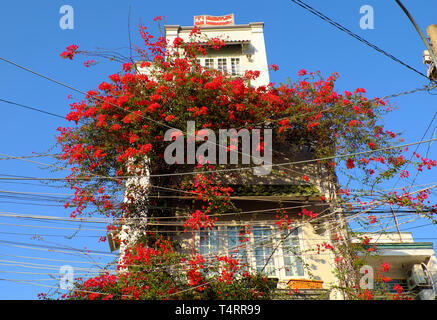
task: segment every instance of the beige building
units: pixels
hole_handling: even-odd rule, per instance
[[[329,179],[327,171],[319,164],[313,162],[299,165],[288,165],[282,168],[275,168],[268,176],[255,176],[246,170],[235,174],[220,174],[219,178],[223,185],[231,186],[235,190],[231,198],[236,207],[243,212],[238,214],[230,212],[220,216],[212,230],[191,231],[186,232],[180,222],[168,223],[163,227],[167,230],[171,228],[171,235],[178,240],[183,250],[190,252],[195,249],[206,258],[210,258],[217,254],[232,254],[252,272],[263,272],[272,278],[278,279],[278,292],[284,291],[284,297],[314,299],[343,299],[339,290],[331,290],[332,286],[338,285],[338,280],[335,275],[335,258],[331,250],[324,250],[324,244],[329,245],[337,232],[333,230],[331,222],[341,216],[338,210],[322,200],[321,196],[327,199],[334,199],[335,181]],[[248,70],[260,70],[260,76],[253,85],[258,86],[267,85],[269,81],[268,65],[264,38],[263,23],[235,24],[233,15],[222,17],[200,16],[195,17],[195,23],[201,28],[201,32],[208,37],[220,37],[225,40],[225,46],[218,50],[208,50],[206,56],[200,57],[201,65],[208,68],[214,68],[238,77]],[[403,283],[408,280],[408,272],[416,265],[425,265],[429,270],[430,279],[437,282],[437,262],[431,244],[415,243],[410,235],[405,234],[402,243],[388,236],[379,239],[382,256],[371,256],[367,258],[368,265],[376,268],[383,260],[393,265],[389,275]],[[272,163],[282,163],[312,159],[314,154],[308,149],[293,150],[288,146],[274,144]],[[203,205],[193,197],[167,192],[168,199],[167,206],[174,207],[196,209]],[[165,35],[170,44],[177,36],[187,41],[194,26],[165,25]],[[289,229],[282,230],[277,226],[279,209],[281,218],[286,215],[292,220]],[[242,228],[251,229],[246,242],[240,242]],[[324,214],[310,220],[302,210]],[[184,183],[183,179],[175,181],[175,187],[180,183]],[[290,288],[295,294],[287,297]],[[303,175],[309,176],[307,182],[302,179]],[[122,233],[121,238],[128,239],[126,233]],[[138,182],[147,185],[148,179]],[[147,212],[143,221],[147,226]],[[191,171],[187,166],[181,171]],[[429,282],[426,289],[433,289]],[[181,215],[185,214],[181,211],[174,214]],[[423,287],[417,286],[413,290],[417,290]],[[426,298],[432,296],[428,291]]]
[[[328,207],[320,200],[321,196],[329,197],[332,183],[323,178],[327,173],[317,164],[307,164],[275,169],[268,176],[256,176],[244,170],[236,175],[226,174],[218,176],[223,185],[232,186],[235,191],[232,195],[232,201],[243,213],[237,215],[230,213],[220,216],[212,230],[185,233],[181,227],[174,227],[182,231],[175,236],[188,253],[194,248],[205,257],[211,257],[217,254],[232,254],[252,272],[263,272],[278,280],[278,288],[288,291],[290,287],[300,289],[302,294],[312,298],[323,297],[339,298],[328,290],[336,281],[333,271],[334,258],[330,253],[317,254],[317,244],[329,242],[332,236],[324,218],[318,218],[310,222],[302,212],[303,207],[309,211],[320,212]],[[202,35],[208,38],[219,37],[225,41],[225,45],[218,50],[208,50],[206,55],[199,58],[202,66],[229,73],[233,76],[241,76],[247,70],[260,71],[260,77],[251,85],[258,86],[266,85],[270,82],[264,36],[264,22],[253,22],[246,24],[235,24],[233,15],[222,17],[228,20],[221,24],[209,16],[195,16]],[[312,158],[312,153],[307,150],[290,150],[289,146],[273,144],[273,163],[281,163]],[[177,36],[188,42],[193,26],[165,25],[165,35],[171,44]],[[201,206],[189,197],[181,197],[170,202],[168,206],[185,208]],[[281,209],[294,221],[288,230],[281,230],[278,226],[277,210]],[[251,229],[246,242],[239,242],[241,228]],[[310,176],[308,181],[301,180],[304,174]],[[285,177],[280,171],[287,171]]]
[[[404,288],[402,292],[407,294],[413,299],[428,300],[432,300],[436,299],[437,287],[437,260],[432,242],[415,242],[411,233],[404,232],[398,233],[370,234],[362,234],[361,237],[366,237],[371,240],[369,247],[374,247],[375,251],[367,252],[363,252],[360,254],[366,265],[363,270],[369,269],[376,279],[375,272],[386,262],[389,266],[389,270],[382,274],[390,279],[384,284],[385,288],[388,292],[397,293],[393,288],[397,284]],[[377,290],[380,285],[373,283],[373,288]]]

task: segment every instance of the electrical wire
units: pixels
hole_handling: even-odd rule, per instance
[[[342,31],[377,51],[383,54],[394,61],[415,72],[423,77],[428,78],[425,74],[421,72],[385,51],[377,46],[371,43],[355,33],[338,23],[328,17],[307,4],[300,0],[290,0],[293,2],[308,11]]]
[[[18,103],[0,98],[0,102],[3,102],[11,105],[16,106],[30,110],[36,111],[42,113],[56,117],[66,120],[66,117],[61,115],[49,112],[41,109],[28,106]]]
[[[125,176],[116,177],[110,176],[85,177],[63,178],[12,178],[0,177],[0,180],[45,180],[50,181],[65,180],[69,179],[74,180],[108,179],[118,180],[136,178],[178,176],[189,175],[204,174],[221,172],[242,171],[257,168],[257,166],[249,166],[247,167],[232,168],[226,169],[206,170],[201,172],[197,171],[162,174],[141,175]],[[263,165],[266,166],[271,167],[288,165],[305,164],[327,160],[331,160],[335,159],[344,158],[360,155],[368,154],[395,149],[403,148],[415,145],[432,142],[437,140],[437,138],[393,146],[358,152],[343,154],[332,156],[306,160],[295,161],[283,163]]]

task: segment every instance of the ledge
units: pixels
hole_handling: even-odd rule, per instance
[[[403,250],[408,249],[433,249],[433,243],[431,242],[414,242],[412,243],[376,243],[372,245],[367,245],[365,246],[366,248],[375,246],[376,250],[387,249],[399,249]]]
[[[276,289],[275,293],[274,300],[329,300],[329,295],[330,291],[327,289],[308,289],[295,291],[290,289]]]

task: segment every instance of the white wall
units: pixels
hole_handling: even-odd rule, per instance
[[[242,53],[240,55],[243,72],[247,70],[256,71],[260,71],[260,76],[257,80],[253,81],[253,85],[256,86],[268,85],[270,81],[269,76],[267,57],[264,38],[263,23],[256,22],[245,25],[237,25],[226,27],[205,27],[201,29],[202,36],[200,40],[205,39],[205,36],[209,38],[218,37],[226,41],[242,41],[246,40],[250,41],[250,45],[244,50],[252,55],[249,57]],[[176,37],[180,37],[185,41],[189,41],[191,31],[193,27],[183,27],[176,25],[165,26],[165,32],[166,38],[169,42],[171,44]],[[215,55],[220,55],[220,52]]]

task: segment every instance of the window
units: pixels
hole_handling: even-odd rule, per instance
[[[241,74],[240,69],[240,58],[231,58],[231,75],[234,76],[239,76]]]
[[[260,225],[254,226],[250,234],[247,242],[241,242],[241,226],[237,225],[233,226],[218,225],[211,230],[200,230],[198,241],[199,254],[211,257],[217,254],[222,254],[232,255],[241,265],[245,265],[254,272],[262,272],[268,276],[280,278],[300,277],[304,277],[304,270],[302,262],[299,235],[298,229],[291,232],[288,230],[284,232],[279,231],[276,226],[266,225]],[[284,240],[280,245],[281,239]]]
[[[190,70],[194,72],[197,68],[198,70],[198,66],[201,66],[201,60],[199,59],[195,59],[191,68],[192,69]]]
[[[216,227],[211,230],[207,229],[208,230],[201,230],[200,233],[200,246],[199,250],[201,255],[205,255],[210,253],[213,252],[217,252],[219,249],[218,235],[218,231]]]
[[[403,293],[407,293],[409,291],[408,289],[407,280],[405,279],[393,279],[390,281],[388,281],[384,283],[376,282],[375,285],[375,289],[378,290],[386,291],[386,292],[394,294],[398,292],[394,289],[394,286],[399,285],[403,288]]]
[[[253,235],[255,248],[254,248],[256,268],[257,272],[264,272],[268,275],[275,275],[275,268],[274,261],[272,258],[273,250],[272,231],[270,227],[255,226],[253,230]]]
[[[282,246],[283,254],[283,261],[285,268],[285,275],[290,277],[299,276],[304,274],[301,258],[300,259],[301,253],[299,244],[298,233],[297,229],[290,232],[285,231],[283,234],[284,241]]]
[[[240,240],[241,239],[240,232],[241,227],[237,226],[228,226],[227,229],[227,244],[228,250],[230,250],[233,255],[240,265],[248,265],[248,263],[247,254],[245,250],[244,245]]]
[[[228,72],[233,76],[239,76],[242,74],[241,67],[241,63],[240,58],[205,58],[203,59],[204,63],[203,66],[207,69],[212,69],[216,68],[219,71],[224,73],[228,73]]]
[[[214,59],[205,59],[205,68],[209,69],[213,69],[214,67]]]
[[[222,72],[225,73],[227,72],[227,59],[225,58],[220,58],[217,60],[218,64],[217,70]]]

